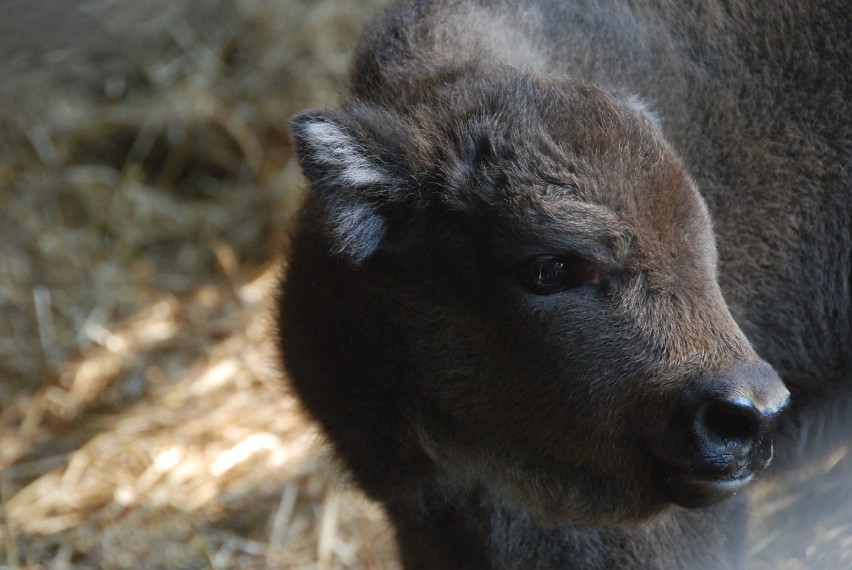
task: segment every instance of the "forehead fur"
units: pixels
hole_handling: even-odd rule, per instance
[[[676,264],[716,264],[709,218],[703,203],[685,169],[663,137],[654,118],[629,97],[621,97],[583,83],[526,74],[505,74],[480,87],[461,92],[465,86],[452,85],[454,106],[436,112],[434,101],[416,121],[421,125],[420,136],[428,143],[419,148],[439,195],[450,208],[475,214],[484,210],[505,212],[507,216],[527,218],[529,227],[541,227],[541,233],[580,231],[595,239],[623,243],[628,241],[639,257],[653,259],[654,272],[672,275]]]

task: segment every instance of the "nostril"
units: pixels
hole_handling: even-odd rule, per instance
[[[751,402],[743,398],[736,398],[729,401],[713,402],[708,403],[700,410],[698,419],[699,425],[707,435],[720,439],[724,443],[736,443],[744,446],[752,444],[759,435],[762,415]]]

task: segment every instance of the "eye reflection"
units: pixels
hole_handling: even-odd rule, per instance
[[[597,266],[592,262],[581,257],[555,256],[544,255],[534,257],[527,261],[521,269],[521,283],[532,292],[541,295],[545,295],[598,282],[598,273]]]

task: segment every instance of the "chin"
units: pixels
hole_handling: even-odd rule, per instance
[[[517,508],[527,511],[541,527],[556,527],[570,525],[606,526],[641,522],[659,514],[674,502],[659,490],[651,476],[628,480],[621,477],[599,474],[593,477],[584,477],[579,480],[568,477],[559,478],[556,484],[552,480],[545,482],[541,476],[525,478],[525,482],[514,481],[508,486],[496,491]]]

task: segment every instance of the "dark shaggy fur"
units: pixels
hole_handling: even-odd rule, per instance
[[[353,59],[350,96],[340,111],[308,112],[294,118],[293,131],[301,163],[312,188],[296,224],[280,302],[281,343],[285,366],[304,405],[319,422],[360,487],[383,504],[394,524],[406,568],[734,568],[742,561],[745,514],[741,496],[730,498],[772,459],[772,435],[781,417],[775,461],[789,465],[821,445],[803,433],[847,437],[844,413],[850,402],[850,270],[852,266],[852,12],[843,1],[745,3],[736,1],[438,1],[413,3],[391,10],[367,29]]]

